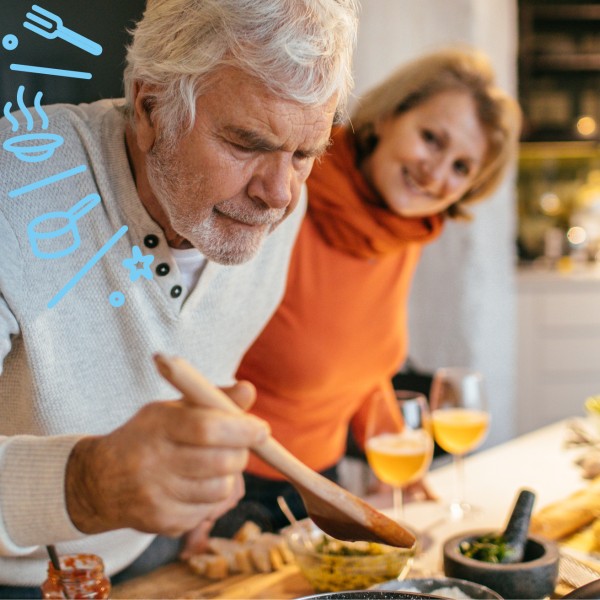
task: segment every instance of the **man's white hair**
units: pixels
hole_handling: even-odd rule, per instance
[[[233,66],[260,80],[273,92],[281,97],[307,105],[322,105],[335,94],[339,94],[338,114],[343,113],[352,85],[351,61],[356,40],[358,0],[148,0],[145,13],[133,31],[133,40],[128,49],[124,81],[127,111],[131,116],[134,85],[136,81],[152,84],[155,96],[149,98],[149,107],[167,136],[191,128],[195,120],[195,99],[204,92],[213,73],[222,66]]]

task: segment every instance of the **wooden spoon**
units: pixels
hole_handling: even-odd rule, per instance
[[[265,442],[252,448],[254,453],[285,476],[299,492],[309,515],[316,525],[334,538],[350,541],[363,540],[377,542],[399,547],[412,547],[416,541],[414,535],[402,527],[396,522],[379,512],[362,500],[314,471],[301,462],[274,439],[270,436]],[[235,414],[244,413],[227,395],[212,384],[184,359],[177,357],[168,357],[156,354],[154,360],[159,372],[190,401],[200,406],[213,408]]]

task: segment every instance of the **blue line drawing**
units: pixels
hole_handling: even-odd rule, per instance
[[[41,90],[36,93],[34,100],[34,107],[38,113],[42,121],[42,129],[46,130],[49,125],[49,120],[47,115],[41,105],[41,100],[43,93]]]
[[[80,166],[58,173],[49,177],[29,184],[20,188],[11,191],[7,194],[10,198],[14,198],[34,190],[78,174],[85,172],[87,169],[86,165],[80,165]]]
[[[24,101],[24,96],[25,86],[21,85],[17,91],[17,103],[26,120],[27,126],[27,130],[30,131],[33,129],[34,123],[32,116]],[[46,130],[49,125],[49,120],[47,115],[41,105],[41,99],[43,96],[43,92],[41,90],[36,93],[34,100],[34,107],[42,122],[42,129]],[[4,114],[6,117],[12,123],[12,131],[17,131],[19,127],[18,121],[9,113],[12,107],[12,102],[7,102],[4,106]]]
[[[12,106],[12,102],[7,102],[4,107],[4,116],[9,120],[12,125],[12,131],[15,132],[19,129],[19,125],[17,120],[11,115],[10,110]]]
[[[116,291],[111,293],[109,297],[109,301],[112,306],[116,308],[118,308],[124,305],[125,301],[125,297],[123,293],[119,291]]]
[[[39,134],[27,134],[13,137],[7,140],[3,143],[3,148],[8,151],[14,153],[17,158],[24,162],[40,162],[48,159],[53,155],[55,150],[65,141],[60,135],[47,133],[41,133]],[[48,140],[46,144],[32,145],[18,145],[22,142],[26,142],[32,140]]]
[[[118,241],[128,230],[128,226],[122,226],[109,240],[84,266],[48,303],[48,308],[53,308],[85,275]]]
[[[47,39],[52,39],[59,38],[93,55],[97,56],[102,53],[102,47],[98,44],[76,32],[65,27],[61,18],[55,14],[39,6],[34,4],[31,10],[35,12],[27,12],[26,17],[32,22],[24,21],[23,26],[33,32]]]
[[[77,226],[77,221],[100,203],[101,199],[99,195],[94,193],[87,196],[79,201],[67,211],[57,211],[43,214],[33,219],[27,226],[27,233],[34,255],[39,258],[46,259],[60,258],[74,252],[80,245],[81,240]],[[62,246],[59,250],[55,249],[58,245]],[[50,249],[43,249],[39,246],[44,246]],[[57,243],[58,238],[63,238]]]
[[[59,69],[13,63],[12,63],[9,68],[14,71],[33,73],[58,76],[69,77],[77,79],[92,79],[92,74],[88,72]]]
[[[33,129],[34,123],[33,118],[25,103],[23,99],[24,94],[25,86],[21,85],[18,89],[17,94],[17,103],[23,114],[26,120],[27,126],[27,130],[30,131]]]
[[[154,260],[154,255],[143,255],[139,247],[137,245],[132,247],[132,258],[126,259],[122,261],[124,267],[130,270],[130,279],[133,283],[140,277],[142,276],[149,280],[153,279],[153,274],[150,269],[150,265]],[[135,266],[141,263],[142,265],[141,269]]]
[[[19,41],[17,37],[13,34],[8,34],[3,37],[2,41],[2,45],[6,51],[11,51],[17,48]]]
[[[40,162],[46,160],[52,156],[54,152],[65,140],[60,135],[48,133],[27,134],[10,138],[3,143],[3,148],[8,151],[14,153],[17,158],[25,162]],[[26,127],[29,132],[34,128],[34,120],[24,101],[25,86],[20,85],[17,92],[17,103],[26,121]],[[41,120],[42,129],[46,130],[49,125],[49,119],[41,105],[42,91],[37,91],[34,101],[34,107]],[[12,125],[12,131],[17,131],[19,127],[19,122],[10,112],[12,105],[11,101],[4,104],[4,114]],[[25,144],[32,140],[37,141],[41,140],[47,142],[40,144]]]

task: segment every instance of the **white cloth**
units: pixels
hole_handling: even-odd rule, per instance
[[[180,273],[183,287],[183,293],[186,298],[193,289],[194,289],[207,262],[207,260],[201,252],[195,248],[185,249],[181,249],[169,248],[170,251],[176,263]]]
[[[243,265],[225,266],[208,262],[197,285],[187,299],[172,296],[173,287],[182,284],[182,275],[171,255],[161,228],[151,219],[138,198],[125,150],[123,119],[112,99],[78,106],[60,105],[45,107],[50,123],[47,131],[65,138],[52,157],[40,162],[25,162],[6,150],[0,150],[0,430],[0,584],[39,585],[44,579],[48,559],[43,545],[56,542],[60,553],[94,552],[103,558],[110,575],[131,563],[154,538],[128,529],[86,537],[73,526],[67,514],[64,495],[64,469],[73,444],[84,434],[106,434],[130,418],[144,403],[178,396],[156,373],[150,357],[156,351],[185,356],[216,385],[230,385],[241,357],[272,314],[283,293],[289,255],[305,208],[305,195],[296,211],[268,237],[258,255]],[[103,200],[75,222],[82,242],[70,253],[54,259],[35,256],[27,227],[39,215],[69,211],[80,199],[97,192]],[[51,309],[48,304],[125,224],[128,230]],[[152,280],[142,276],[133,282],[123,260],[132,257],[134,245],[145,255],[153,255]],[[9,192],[66,171],[85,164],[88,170],[10,198]],[[37,253],[63,250],[74,239],[65,234],[53,240],[38,240]],[[25,116],[13,113],[22,129],[14,133],[7,118],[0,120],[0,144],[25,132]],[[117,308],[108,301],[112,292],[122,292],[125,302]],[[165,261],[171,266],[168,275],[158,276],[153,270]],[[45,226],[54,231],[65,221],[47,219]],[[158,245],[152,248],[143,243],[149,234],[157,237]],[[32,133],[45,133],[38,126]]]

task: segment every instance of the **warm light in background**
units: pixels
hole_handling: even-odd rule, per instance
[[[584,228],[579,226],[575,226],[570,228],[567,232],[567,238],[570,243],[577,245],[581,244],[585,242],[587,238],[586,232]]]
[[[554,193],[548,192],[541,195],[539,203],[542,211],[546,214],[550,216],[556,215],[560,212],[561,208],[561,202],[559,197]]]
[[[578,132],[583,136],[589,136],[595,133],[596,129],[596,123],[595,119],[589,116],[584,116],[578,119],[576,127]]]

